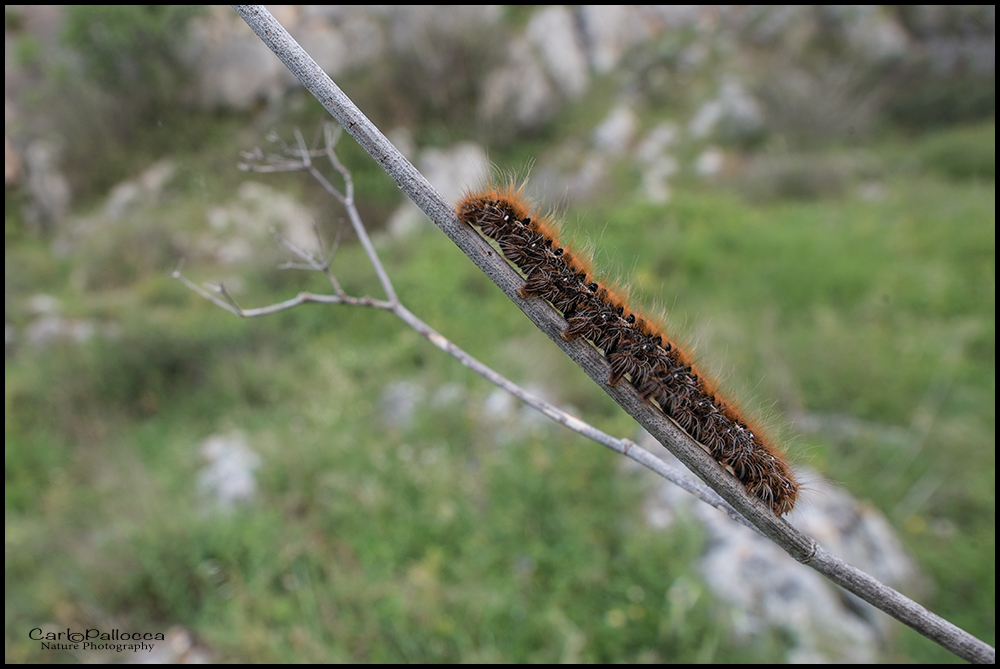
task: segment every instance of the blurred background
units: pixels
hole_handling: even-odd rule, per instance
[[[164,633],[149,661],[528,662],[951,662],[958,658],[838,591],[785,555],[682,499],[650,474],[522,409],[384,312],[312,305],[258,320],[240,320],[169,278],[178,263],[195,282],[223,283],[242,307],[263,306],[306,290],[329,292],[322,274],[280,269],[289,256],[268,230],[310,246],[314,223],[328,246],[338,239],[333,268],[348,293],[383,297],[340,207],[307,175],[239,172],[240,151],[281,149],[267,138],[315,140],[328,116],[228,6],[5,6],[5,659],[9,662],[136,661],[129,651],[44,651],[28,632],[96,629]],[[449,200],[493,173],[529,179],[532,196],[565,217],[564,234],[639,305],[662,318],[727,391],[769,426],[798,468],[807,488],[791,521],[834,551],[992,645],[995,635],[995,7],[406,7],[282,6],[274,15]],[[642,440],[638,427],[521,315],[346,135],[336,149],[354,177],[359,208],[404,304],[439,331],[501,373],[617,436]]]

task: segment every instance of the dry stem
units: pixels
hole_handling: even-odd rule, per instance
[[[262,173],[306,171],[322,185],[345,209],[354,229],[387,297],[383,301],[367,296],[357,297],[346,295],[335,276],[329,261],[297,246],[273,229],[276,239],[300,262],[284,264],[286,268],[313,270],[324,273],[334,290],[333,295],[302,292],[290,299],[263,307],[250,309],[241,308],[223,285],[202,288],[182,274],[180,265],[172,276],[201,296],[229,312],[242,317],[266,316],[308,303],[370,307],[389,311],[433,344],[471,370],[556,422],[616,452],[628,457],[697,497],[704,502],[721,510],[734,520],[759,533],[758,529],[735,510],[712,489],[668,464],[631,440],[612,437],[505,378],[461,349],[416,316],[401,303],[367,233],[354,201],[351,173],[337,158],[335,149],[341,128],[326,124],[324,128],[325,145],[323,150],[311,150],[306,147],[300,132],[296,128],[297,147],[290,147],[274,136],[269,139],[284,146],[281,154],[265,154],[258,148],[243,154],[240,170]],[[334,186],[316,166],[311,158],[325,156],[344,181],[344,192]],[[323,243],[314,225],[318,250],[322,253]]]

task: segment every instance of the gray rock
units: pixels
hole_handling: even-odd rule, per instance
[[[208,504],[213,508],[224,513],[231,513],[236,507],[250,502],[256,497],[257,487],[255,471],[261,466],[261,457],[249,447],[246,436],[239,431],[225,435],[212,435],[201,445],[200,452],[206,463],[198,473],[197,482],[198,488]]]
[[[856,598],[845,594],[817,572],[802,565],[770,541],[733,521],[672,485],[663,482],[647,502],[647,520],[656,527],[667,527],[681,515],[694,518],[708,533],[707,551],[701,560],[700,572],[716,597],[729,604],[730,621],[737,634],[754,635],[769,627],[785,628],[797,642],[787,659],[791,662],[835,662],[872,663],[879,659],[879,648],[890,628],[890,617]],[[787,520],[835,554],[892,587],[910,592],[922,590],[925,582],[884,516],[813,473],[799,471],[799,478],[806,481],[804,496]],[[684,466],[644,432],[639,443],[682,470]]]

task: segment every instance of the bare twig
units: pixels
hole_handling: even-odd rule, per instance
[[[229,312],[242,317],[266,316],[307,303],[318,303],[373,307],[391,312],[437,347],[471,370],[560,424],[635,461],[727,514],[730,518],[759,533],[758,529],[745,519],[709,487],[669,465],[630,440],[614,438],[508,380],[464,351],[413,314],[395,297],[384,301],[350,297],[344,293],[329,264],[289,241],[276,231],[272,231],[278,241],[304,263],[295,267],[324,272],[337,295],[320,295],[304,292],[286,301],[255,309],[242,309],[222,285],[203,288],[193,283],[182,274],[180,264],[172,276],[203,297]],[[335,146],[339,133],[326,131],[326,148],[321,152],[285,149],[286,156],[265,155],[259,149],[243,154],[254,161],[240,165],[243,170],[269,172],[271,165],[282,164],[282,171],[306,171],[323,184],[330,183],[310,160],[309,155],[326,156],[337,171],[344,177],[350,196],[337,198],[344,206],[350,218],[358,222],[355,231],[365,229],[353,200],[350,173],[336,157]],[[373,266],[381,266],[373,246],[367,245],[365,252]],[[317,231],[318,249],[323,247]],[[296,136],[302,146],[301,135],[296,129]],[[294,153],[300,158],[288,158]]]
[[[735,478],[727,474],[700,446],[627,384],[607,386],[608,364],[594,347],[580,340],[565,342],[560,336],[566,321],[543,300],[521,300],[515,291],[524,281],[476,232],[459,222],[451,206],[364,115],[263,6],[234,6],[238,13],[273,52],[406,193],[535,324],[650,433],[762,532],[796,559],[824,574],[827,578],[898,619],[963,658],[977,662],[995,662],[995,649],[821,548],[816,541],[791,526],[758,499],[747,494]],[[396,299],[379,263],[375,268],[391,302]],[[367,252],[370,241],[358,234]],[[352,220],[356,232],[361,224]]]

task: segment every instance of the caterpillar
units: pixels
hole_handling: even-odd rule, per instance
[[[467,193],[455,206],[458,219],[477,228],[483,235],[496,243],[504,257],[519,270],[526,282],[518,291],[520,298],[541,297],[564,315],[567,325],[561,336],[568,341],[581,336],[602,352],[610,367],[608,386],[628,381],[645,401],[649,401],[693,437],[721,465],[741,482],[749,494],[758,497],[780,515],[792,511],[800,489],[789,465],[761,429],[741,414],[736,405],[720,396],[711,380],[696,369],[691,357],[652,320],[628,306],[624,297],[595,279],[587,261],[559,243],[556,224],[550,215],[541,213],[523,195],[524,187],[512,183]]]

